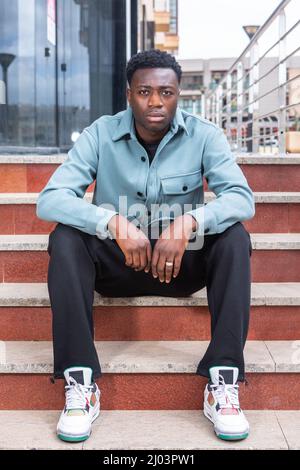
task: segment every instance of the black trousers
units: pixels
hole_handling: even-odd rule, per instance
[[[250,258],[252,251],[250,235],[239,221],[220,234],[204,236],[203,248],[184,252],[179,275],[168,284],[162,283],[149,272],[137,271],[125,265],[125,258],[115,240],[106,239],[102,240],[67,225],[58,224],[49,237],[48,252],[50,256],[48,275],[48,287],[53,316],[54,378],[64,378],[63,373],[66,368],[77,365],[92,367],[94,380],[102,375],[99,359],[94,344],[93,307],[94,290],[105,296],[114,297],[153,295],[176,297],[188,296],[206,286],[211,322],[211,341],[196,370],[196,374],[209,377],[209,368],[213,366],[235,366],[239,368],[239,381],[245,381],[243,349],[246,341],[249,323],[251,278],[250,269]],[[150,240],[153,247],[156,240]]]

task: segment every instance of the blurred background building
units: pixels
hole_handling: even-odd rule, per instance
[[[1,0],[0,5],[0,125],[0,149],[17,146],[26,148],[43,147],[47,149],[66,149],[70,147],[78,134],[88,125],[100,116],[106,114],[113,114],[126,108],[126,81],[125,72],[126,62],[135,52],[156,47],[174,54],[178,53],[178,0],[25,0]]]
[[[191,113],[204,116],[205,112],[203,95],[208,95],[210,91],[215,90],[219,83],[225,76],[230,67],[237,58],[213,58],[211,59],[183,59],[179,60],[183,73],[181,87],[182,89],[179,103],[181,107]],[[260,89],[262,95],[266,95],[261,101],[260,106],[261,114],[266,114],[276,108],[276,104],[277,96],[275,92],[266,94],[271,84],[275,89],[279,83],[278,73],[276,67],[278,61],[278,57],[266,57],[261,64],[258,76],[263,77],[268,70],[273,70],[266,78],[261,80]],[[287,77],[289,81],[287,88],[287,99],[291,102],[299,101],[300,97],[300,82],[291,79],[299,76],[300,70],[300,57],[296,56],[289,59],[287,70]],[[250,68],[250,59],[245,59],[245,71]],[[233,99],[232,110],[236,111],[238,101]],[[246,101],[250,98],[245,92],[245,99]],[[299,111],[299,105],[294,111]],[[246,75],[246,79],[249,79],[249,75]],[[249,84],[245,83],[246,89]]]
[[[179,46],[178,25],[178,0],[154,0],[153,3],[154,11],[155,33],[154,39],[155,43],[155,48],[168,52],[172,54],[177,55]]]
[[[205,112],[204,105],[204,96],[207,91],[214,88],[224,76],[234,60],[233,58],[216,58],[214,59],[183,59],[179,60],[183,72],[182,76],[181,91],[179,102],[179,105],[184,109],[189,112],[203,117]]]
[[[46,152],[69,149],[81,131],[101,115],[116,113],[126,108],[126,62],[135,52],[156,48],[166,51],[174,55],[180,62],[183,72],[179,105],[188,112],[211,119],[206,98],[218,88],[236,58],[178,59],[179,42],[178,25],[178,0],[0,0],[0,153],[5,151],[42,149]],[[279,81],[278,68],[278,53],[271,57],[266,56],[259,66],[260,88],[260,112],[268,115],[262,125],[277,130],[277,118],[272,116],[271,110],[276,108]],[[300,59],[299,54],[289,58],[287,66],[286,102],[300,102],[299,89]],[[244,102],[249,101],[247,80],[251,77],[246,71],[250,66],[250,58],[246,57],[242,64],[245,70]],[[237,106],[236,93],[231,95],[231,112],[235,113]],[[249,26],[250,36],[250,40],[259,26]],[[293,108],[290,112],[300,117],[299,106]],[[218,124],[224,127],[225,120],[221,115]],[[269,93],[270,84],[277,90]],[[220,106],[226,107],[226,96]]]
[[[138,50],[147,50],[152,48],[156,48],[170,53],[176,55],[178,54],[179,43],[178,28],[178,0],[138,0],[138,18],[139,22],[138,31]]]
[[[58,148],[70,147],[78,132],[103,114],[112,114],[126,108],[126,89],[125,70],[127,58],[137,51],[138,32],[137,7],[137,0],[4,0],[0,1],[0,63],[2,67],[2,88],[5,81],[6,95],[6,104],[1,104],[0,146],[12,146]],[[7,59],[12,62],[7,65]]]

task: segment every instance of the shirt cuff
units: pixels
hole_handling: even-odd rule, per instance
[[[101,239],[108,238],[112,239],[108,229],[108,224],[112,217],[118,214],[118,212],[100,207],[96,210],[96,216],[99,217],[99,222],[97,223],[96,230],[96,236]]]
[[[196,220],[198,225],[196,233],[201,236],[201,235],[209,233],[216,233],[217,225],[214,213],[210,210],[208,206],[205,206],[198,208],[188,212],[186,213],[192,215]]]

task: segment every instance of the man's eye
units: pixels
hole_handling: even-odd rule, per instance
[[[171,96],[173,94],[172,91],[168,90],[164,90],[161,92],[163,96]],[[149,90],[139,90],[139,94],[144,95],[142,96],[146,96],[150,94]]]

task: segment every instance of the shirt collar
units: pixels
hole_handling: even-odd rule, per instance
[[[112,137],[113,142],[118,140],[126,135],[130,135],[131,138],[136,139],[136,136],[134,126],[134,122],[132,108],[129,106],[122,116],[118,126],[115,131]],[[181,109],[178,106],[173,120],[171,123],[171,129],[172,133],[176,134],[179,129],[183,129],[188,136],[189,134],[185,122],[182,115]]]

